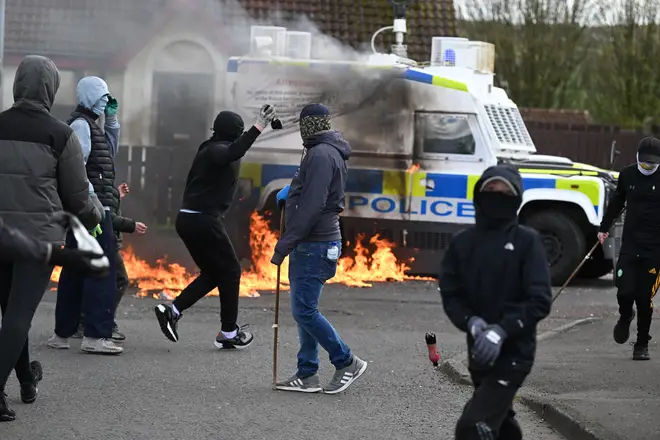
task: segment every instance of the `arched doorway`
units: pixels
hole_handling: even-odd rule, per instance
[[[155,109],[154,138],[158,146],[192,147],[196,148],[210,133],[215,93],[215,79],[216,71],[212,57],[200,44],[188,40],[171,43],[164,48],[156,55],[153,74],[153,108]]]

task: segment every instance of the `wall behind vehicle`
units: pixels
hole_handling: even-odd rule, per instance
[[[526,124],[536,146],[538,154],[561,156],[566,157],[574,161],[589,164],[610,170],[610,153],[612,142],[616,141],[616,149],[621,152],[612,169],[619,171],[624,167],[635,162],[637,145],[639,141],[646,135],[640,131],[622,130],[617,127],[592,124],[585,125],[556,124],[532,122],[527,121]]]

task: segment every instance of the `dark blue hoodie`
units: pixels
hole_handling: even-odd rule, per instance
[[[285,221],[285,232],[276,245],[274,259],[280,262],[300,243],[306,241],[319,242],[336,241],[341,239],[339,224],[339,215],[345,208],[345,188],[347,177],[347,160],[351,153],[350,146],[338,131],[331,130],[320,132],[306,139],[304,144],[306,151],[299,168],[291,183],[286,202]]]

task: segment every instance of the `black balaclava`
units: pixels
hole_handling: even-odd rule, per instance
[[[522,179],[518,171],[514,168],[507,165],[496,165],[485,170],[474,189],[474,204],[475,210],[476,226],[481,229],[498,229],[517,221],[517,212],[522,203]],[[513,192],[513,195],[500,192],[490,191],[484,191],[486,185],[494,180],[499,180],[507,184]]]
[[[211,138],[212,140],[233,142],[239,137],[241,136],[244,130],[244,123],[242,117],[236,113],[229,111],[222,111],[216,116],[213,126],[213,134]]]

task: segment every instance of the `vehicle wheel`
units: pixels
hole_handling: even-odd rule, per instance
[[[539,232],[546,251],[551,274],[551,281],[554,286],[561,286],[575,270],[587,252],[585,237],[576,223],[573,219],[559,211],[553,210],[536,212],[527,218],[526,224]]]
[[[610,258],[605,260],[602,247],[598,246],[594,252],[591,258],[587,260],[577,275],[578,277],[588,279],[597,279],[602,277],[613,271],[613,262]],[[591,243],[592,247],[593,243]]]

